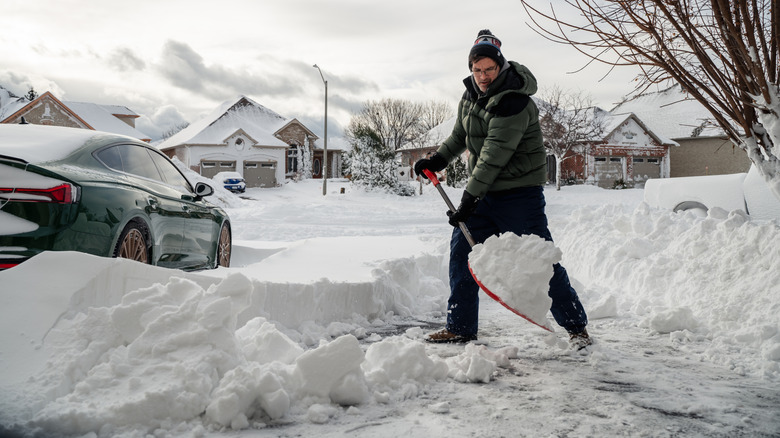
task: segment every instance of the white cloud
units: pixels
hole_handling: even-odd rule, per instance
[[[381,3],[358,0],[259,2],[224,0],[219,2],[138,0],[130,3],[97,2],[72,14],[73,3],[53,0],[30,2],[11,0],[0,15],[0,61],[0,83],[10,87],[31,83],[38,92],[51,91],[62,99],[125,105],[153,121],[159,108],[174,107],[190,123],[222,102],[243,94],[285,116],[317,121],[311,129],[321,136],[323,113],[323,83],[313,64],[319,64],[329,83],[329,119],[341,126],[347,125],[351,113],[365,101],[389,97],[419,100],[442,100],[455,104],[462,93],[461,80],[468,74],[466,56],[478,29],[489,28],[503,41],[506,56],[530,67],[542,87],[553,84],[587,90],[601,107],[608,108],[631,90],[632,73],[618,71],[599,83],[607,68],[595,65],[578,74],[566,74],[583,66],[586,60],[572,49],[548,42],[526,26],[527,19],[518,1],[496,0],[488,5],[477,2],[454,4],[449,0],[399,0]]]

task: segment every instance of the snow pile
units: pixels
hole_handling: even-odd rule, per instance
[[[29,376],[23,394],[2,408],[6,415],[20,407],[33,414],[25,427],[76,435],[98,430],[101,436],[113,436],[170,427],[196,419],[205,425],[242,429],[304,411],[311,422],[327,421],[327,406],[384,403],[419,396],[427,384],[451,377],[460,382],[488,382],[498,365],[507,366],[509,357],[516,357],[516,349],[491,350],[475,346],[448,360],[428,355],[421,341],[404,337],[390,337],[370,345],[364,353],[355,335],[345,334],[306,351],[264,317],[256,317],[239,327],[238,316],[251,307],[253,291],[258,285],[242,274],[233,274],[207,288],[187,278],[172,278],[169,282],[127,292],[116,305],[90,308],[59,320],[42,345],[49,358],[42,372]],[[38,400],[29,406],[29,394],[37,394]]]
[[[475,277],[482,286],[500,299],[503,303],[537,324],[552,330],[552,326],[547,321],[546,316],[550,308],[552,301],[548,294],[550,280],[553,274],[553,265],[561,261],[562,253],[553,243],[535,235],[526,235],[520,236],[510,232],[488,238],[484,243],[475,245],[469,256],[469,265]]]
[[[636,314],[640,325],[658,333],[668,334],[673,342],[700,353],[709,360],[726,365],[741,373],[759,372],[768,377],[780,377],[780,302],[780,270],[776,262],[780,259],[780,229],[775,222],[752,221],[741,211],[728,212],[718,208],[710,209],[707,216],[702,218],[693,213],[678,214],[650,208],[643,203],[636,210],[627,210],[619,205],[577,210],[558,233],[557,241],[567,258],[566,267],[583,283],[600,286],[588,292],[597,302],[617,302],[618,315]],[[737,348],[743,352],[735,355],[723,353]]]

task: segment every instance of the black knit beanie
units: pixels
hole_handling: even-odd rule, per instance
[[[470,51],[468,59],[469,70],[471,70],[473,62],[478,58],[483,57],[487,57],[495,61],[500,68],[504,67],[505,59],[501,51],[501,41],[496,37],[492,33],[489,29],[484,29],[479,31],[473,46]]]

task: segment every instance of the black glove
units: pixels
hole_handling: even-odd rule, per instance
[[[460,222],[466,222],[467,220],[476,209],[479,199],[468,192],[464,190],[460,204],[455,212],[450,211],[446,212],[449,217],[449,224],[454,227],[458,227]]]
[[[434,153],[430,158],[424,158],[417,161],[414,166],[414,170],[415,174],[420,175],[427,179],[427,178],[422,170],[426,169],[432,172],[437,172],[442,170],[446,167],[448,163],[446,159],[438,153]]]

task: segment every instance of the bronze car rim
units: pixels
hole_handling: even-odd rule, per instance
[[[218,246],[218,266],[229,267],[230,260],[231,254],[231,242],[229,229],[227,226],[223,226],[220,233],[219,241]]]
[[[134,228],[129,230],[121,244],[118,257],[146,263],[148,262],[148,255],[145,240],[141,232]]]

